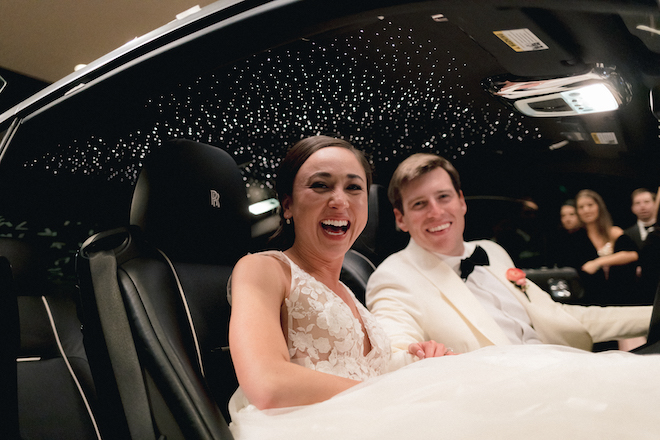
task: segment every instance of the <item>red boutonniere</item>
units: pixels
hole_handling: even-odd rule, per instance
[[[525,294],[525,296],[529,299],[526,292],[527,286],[527,281],[525,272],[523,270],[516,268],[511,268],[507,270],[506,275],[507,280],[509,281]]]

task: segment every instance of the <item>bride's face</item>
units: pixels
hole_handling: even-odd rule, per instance
[[[285,218],[292,218],[295,230],[295,245],[308,247],[325,252],[334,251],[343,254],[348,251],[366,225],[368,214],[368,205],[367,182],[365,172],[357,158],[350,150],[340,147],[326,147],[312,154],[301,167],[294,180],[292,195],[283,202]]]

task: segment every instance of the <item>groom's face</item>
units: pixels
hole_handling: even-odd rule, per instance
[[[397,224],[403,231],[409,232],[413,240],[423,248],[431,252],[457,256],[463,254],[463,235],[465,224],[464,218],[467,208],[462,192],[457,192],[453,185],[449,174],[443,168],[436,168],[407,183],[401,190],[403,213],[395,208],[394,212]]]

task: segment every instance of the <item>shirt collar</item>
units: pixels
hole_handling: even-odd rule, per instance
[[[476,248],[476,244],[468,242],[463,242],[464,247],[464,251],[462,255],[458,256],[452,256],[433,252],[434,256],[435,255],[452,268],[456,273],[460,275],[460,264],[462,260],[468,257],[473,253]]]
[[[647,228],[654,225],[655,223],[655,221],[653,221],[648,224],[646,224],[640,220],[638,220],[637,223],[640,229],[645,228]]]

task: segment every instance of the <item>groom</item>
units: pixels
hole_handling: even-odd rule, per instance
[[[528,280],[517,278],[514,264],[505,250],[490,240],[464,242],[463,237],[467,207],[461,188],[458,172],[446,159],[430,154],[415,154],[402,162],[396,170],[389,185],[388,196],[393,206],[397,226],[410,234],[411,240],[406,248],[386,259],[369,278],[366,295],[367,306],[376,315],[392,341],[394,367],[398,368],[415,360],[406,352],[409,344],[432,339],[451,347],[455,352],[466,352],[491,345],[555,343],[591,351],[594,342],[645,335],[649,327],[651,307],[588,307],[558,304],[548,294]]]

